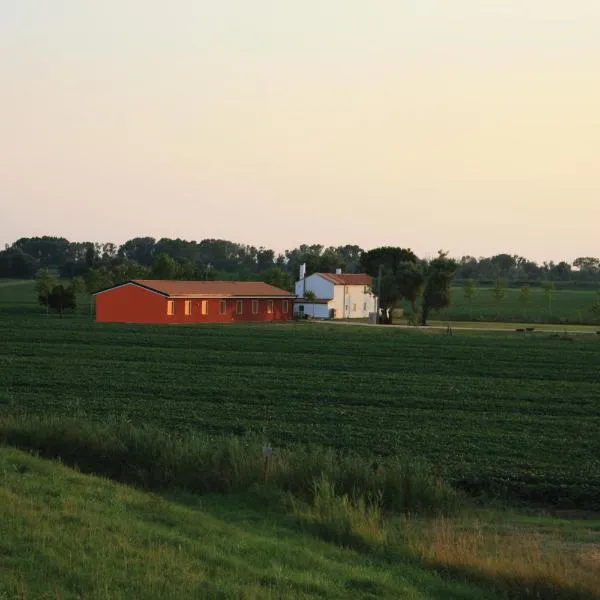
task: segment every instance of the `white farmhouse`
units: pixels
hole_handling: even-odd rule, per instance
[[[368,318],[370,313],[375,313],[377,309],[377,301],[372,289],[372,277],[366,274],[343,274],[339,268],[335,274],[329,273],[316,273],[304,278],[304,267],[300,273],[300,280],[295,283],[296,298],[294,305],[294,313],[298,315],[324,319],[329,318],[337,319],[360,318]],[[314,299],[307,299],[305,294],[314,295]]]

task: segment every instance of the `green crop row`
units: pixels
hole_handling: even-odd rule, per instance
[[[170,430],[261,435],[270,444],[316,443],[361,453],[427,458],[441,475],[475,494],[483,492],[537,503],[598,508],[600,503],[600,438],[600,336],[570,336],[464,333],[451,336],[414,331],[314,324],[209,326],[164,326],[100,325],[82,317],[61,319],[40,315],[0,316],[0,412],[80,416],[99,421],[116,416]]]

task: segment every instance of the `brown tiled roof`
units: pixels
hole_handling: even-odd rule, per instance
[[[319,275],[337,285],[363,285],[372,286],[372,277],[365,273],[353,274],[343,274],[321,273],[316,273]]]
[[[293,298],[294,294],[263,282],[215,281],[155,280],[136,279],[131,282],[135,284],[158,292],[170,297],[286,297]]]

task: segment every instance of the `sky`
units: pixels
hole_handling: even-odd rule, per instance
[[[446,249],[453,256],[485,256],[505,252],[541,261],[600,255],[600,2],[596,0],[279,0],[101,0],[0,0],[0,243],[11,243],[22,236],[61,235],[75,241],[123,241],[136,236],[224,239],[282,250],[306,243],[404,246],[425,257]]]

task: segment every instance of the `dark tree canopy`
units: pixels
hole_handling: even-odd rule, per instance
[[[64,311],[70,309],[76,309],[76,296],[74,286],[65,287],[60,284],[55,286],[47,293],[39,294],[38,299],[41,304],[57,312],[61,318]]]
[[[448,258],[446,253],[440,252],[437,258],[430,261],[427,266],[425,273],[425,283],[423,292],[421,322],[422,325],[427,325],[428,318],[431,311],[449,306],[450,302],[450,287],[455,275],[457,267],[457,263],[454,259]]]

